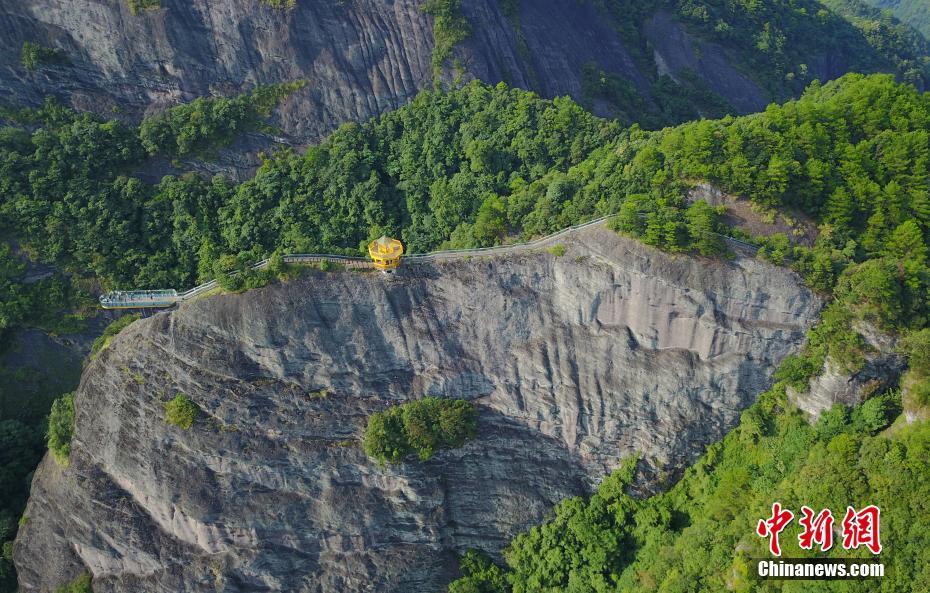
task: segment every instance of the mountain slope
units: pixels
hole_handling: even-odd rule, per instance
[[[416,92],[432,85],[437,56],[440,76],[449,85],[458,77],[507,82],[551,97],[567,94],[605,114],[657,126],[705,115],[756,111],[770,101],[798,93],[811,79],[829,80],[849,71],[901,70],[900,61],[916,59],[904,49],[873,38],[811,1],[798,3],[770,0],[747,7],[737,2],[718,9],[686,2],[610,0],[596,2],[465,0],[438,0],[431,14],[458,14],[465,18],[437,24],[440,44],[432,30],[437,18],[423,12],[419,0],[331,2],[300,0],[292,10],[279,10],[253,0],[162,0],[154,9],[131,12],[124,2],[88,0],[70,2],[1,0],[0,5],[0,86],[6,102],[34,104],[46,94],[60,95],[77,108],[131,116],[206,94],[233,94],[255,85],[305,78],[310,83],[279,111],[277,123],[291,143],[317,140],[343,122],[363,120],[407,102]],[[36,44],[31,71],[21,61],[21,50],[26,42]],[[923,84],[925,72],[919,69],[909,74],[914,83]],[[44,46],[59,51],[43,61]]]
[[[930,37],[930,4],[922,0],[863,0],[878,8],[891,11],[892,14],[902,21],[908,23],[917,29],[926,36]]]
[[[930,225],[930,204],[927,199],[928,126],[930,121],[930,97],[907,85],[896,84],[892,77],[851,75],[827,85],[813,85],[803,98],[749,117],[697,122],[657,132],[622,130],[583,114],[567,100],[545,102],[502,86],[491,89],[475,83],[452,93],[429,93],[388,117],[362,126],[348,125],[322,145],[302,155],[286,154],[268,161],[254,181],[232,189],[223,181],[208,183],[190,178],[164,182],[152,204],[162,209],[145,208],[142,201],[154,198],[140,182],[122,177],[113,180],[111,169],[104,174],[86,165],[115,162],[133,150],[121,150],[122,142],[131,145],[131,130],[59,112],[31,135],[23,130],[4,131],[5,180],[12,182],[13,173],[24,177],[16,192],[37,191],[33,198],[42,197],[50,179],[76,189],[63,194],[69,201],[80,188],[93,208],[68,208],[79,224],[108,224],[114,230],[133,226],[137,212],[174,212],[176,216],[141,217],[146,240],[138,244],[132,256],[154,271],[165,264],[165,243],[155,231],[185,235],[193,227],[209,236],[256,249],[238,254],[241,260],[295,241],[327,241],[319,244],[357,249],[358,237],[383,229],[369,225],[389,222],[405,234],[418,227],[432,234],[419,236],[426,241],[500,241],[512,233],[537,234],[599,213],[618,212],[617,227],[624,232],[671,251],[691,251],[713,256],[726,250],[715,233],[726,228],[704,202],[689,204],[695,179],[707,179],[734,193],[751,196],[757,208],[797,209],[822,225],[803,245],[793,234],[760,238],[760,257],[797,268],[811,285],[837,299],[825,309],[821,322],[810,334],[800,356],[788,356],[779,375],[783,390],[823,389],[836,381],[810,381],[825,370],[839,368],[859,375],[875,353],[871,338],[880,333],[916,345],[908,377],[903,380],[904,421],[924,418],[930,397],[926,379],[930,374],[929,341],[928,322],[930,273],[928,269],[927,230]],[[691,379],[688,368],[663,363],[670,347],[701,369],[704,362],[732,379],[734,375],[723,352],[754,347],[741,342],[748,319],[769,309],[751,304],[773,299],[756,294],[735,298],[731,289],[755,278],[765,286],[783,271],[746,259],[726,260],[663,254],[602,231],[584,251],[574,252],[572,243],[563,255],[542,253],[507,264],[475,260],[450,269],[457,289],[444,294],[432,280],[442,280],[443,265],[437,266],[435,275],[401,278],[384,290],[400,298],[384,297],[370,278],[345,276],[347,289],[314,273],[315,285],[302,281],[257,292],[208,299],[138,325],[91,366],[77,400],[78,414],[73,475],[62,472],[46,460],[35,490],[29,519],[20,534],[16,557],[24,568],[23,586],[48,589],[79,572],[85,565],[102,578],[100,587],[132,587],[149,586],[132,571],[144,572],[169,589],[188,574],[177,563],[162,571],[154,551],[124,548],[125,542],[149,541],[117,530],[97,540],[89,527],[74,518],[91,513],[101,499],[138,519],[130,528],[164,537],[166,554],[174,558],[215,558],[218,565],[194,564],[190,574],[233,574],[234,586],[255,588],[255,575],[270,565],[259,561],[252,565],[247,544],[245,557],[235,556],[241,542],[253,542],[247,515],[244,530],[215,524],[227,509],[213,504],[216,487],[199,490],[191,508],[174,511],[188,500],[171,492],[136,491],[132,478],[144,470],[146,487],[162,488],[179,481],[159,480],[190,461],[191,450],[209,451],[203,464],[220,479],[229,481],[228,454],[216,455],[217,448],[249,455],[257,462],[267,455],[291,454],[278,440],[292,425],[274,420],[270,432],[264,426],[268,401],[280,385],[267,379],[301,378],[293,392],[281,387],[283,409],[290,410],[309,399],[309,406],[328,406],[306,392],[318,393],[317,375],[324,372],[323,388],[333,387],[333,405],[344,405],[346,400],[335,397],[345,383],[333,383],[325,369],[335,368],[341,380],[355,385],[366,380],[358,371],[370,364],[359,348],[392,343],[414,361],[428,351],[415,345],[461,330],[466,337],[453,343],[448,356],[422,371],[444,368],[472,373],[478,363],[494,369],[492,384],[500,384],[512,403],[524,394],[524,375],[547,403],[559,385],[568,386],[570,405],[545,408],[548,415],[523,417],[519,420],[539,421],[538,430],[548,437],[562,437],[554,451],[583,457],[581,465],[593,459],[598,472],[617,465],[616,449],[612,451],[614,464],[599,457],[597,441],[584,440],[584,431],[568,429],[592,418],[573,410],[592,409],[600,435],[609,434],[612,419],[626,418],[627,409],[600,417],[600,406],[577,398],[590,390],[571,390],[594,377],[605,392],[617,389],[645,394],[631,423],[653,428],[665,418],[645,400],[664,390],[652,385],[653,377]],[[500,360],[511,360],[520,347],[501,340],[515,333],[510,326],[487,329],[488,320],[505,319],[507,324],[545,323],[535,316],[551,309],[580,333],[567,344],[548,349],[546,360],[530,361],[531,371],[500,372]],[[446,382],[415,382],[419,372],[406,373],[409,367],[375,356],[387,376],[387,386],[362,387],[374,395],[390,392],[390,400],[374,400],[381,405],[429,392],[435,383],[445,394],[478,393],[487,384],[471,375]],[[777,436],[770,444],[792,446],[812,434],[789,400],[775,399],[776,406],[746,414],[748,439]],[[161,424],[161,404],[181,389],[226,425],[243,416],[246,425],[224,432],[219,424],[207,423],[208,432],[183,433],[174,440],[162,440],[169,428]],[[728,402],[722,410],[708,405],[718,431],[712,435],[696,434],[686,427],[691,416],[679,409],[674,414],[674,432],[684,431],[685,439],[716,438],[747,402],[737,387],[721,391]],[[647,438],[621,451],[645,450],[647,459],[668,459],[671,469],[694,452],[673,437]],[[222,222],[223,228],[211,227],[215,219],[201,220],[182,208],[206,208],[220,195],[235,196],[229,203],[238,215]],[[614,265],[624,270],[663,261],[647,275],[662,281],[643,285],[616,271],[593,278],[577,275],[588,268],[600,273]],[[560,579],[592,571],[598,574],[613,569],[594,562],[558,572],[540,566],[558,591]],[[328,553],[360,549],[357,530],[316,545]],[[429,529],[429,536],[415,541],[443,554],[473,544],[467,538],[451,543],[443,538],[450,532],[440,530],[438,548]],[[280,464],[258,474],[256,490],[242,490],[250,495],[273,495]],[[610,336],[610,348],[623,350],[625,365],[614,366],[614,353],[579,351],[579,344],[599,344],[598,335]],[[880,429],[893,411],[868,403],[867,432]],[[82,244],[81,260],[103,266],[106,252],[91,242]],[[363,424],[355,408],[349,406],[346,413],[351,429],[327,437],[338,443]],[[445,562],[427,568],[431,577],[420,581],[426,589],[449,577]],[[94,456],[106,452],[122,466],[118,481],[97,471],[108,460]],[[495,534],[482,532],[473,539],[502,543],[520,525],[515,521]],[[664,530],[681,526],[652,516],[659,523],[643,523],[645,531],[672,538]],[[99,155],[63,171],[61,154]],[[688,565],[700,576],[721,579],[717,564]],[[559,530],[544,543],[559,547],[589,544],[584,538],[565,542]],[[649,350],[661,352],[662,366],[642,366],[638,357]],[[57,218],[32,218],[27,214],[21,228],[46,228]],[[842,437],[836,446],[848,452],[853,445],[836,425],[828,425],[829,435]],[[234,434],[239,431],[262,444],[257,450],[239,446]],[[795,296],[773,308],[782,312],[803,305],[807,297]],[[137,451],[139,434],[148,445],[149,459],[136,454],[120,457],[122,451]],[[479,284],[498,297],[463,303],[462,298],[472,299]],[[769,468],[779,480],[791,478],[790,468],[776,463]],[[732,552],[729,538],[711,550],[717,559]],[[717,509],[707,516],[694,517],[712,527],[726,509]],[[629,245],[633,253],[605,254],[605,245]],[[539,518],[549,501],[569,492],[567,487],[548,498],[540,493]],[[91,542],[66,553],[47,552],[69,548],[68,537]],[[764,344],[782,339],[764,340],[766,333],[781,326],[768,320],[760,325]],[[772,423],[789,422],[790,434],[771,434]],[[825,413],[834,423],[847,424],[846,411]],[[404,522],[405,526],[435,525],[433,516]],[[381,335],[385,327],[413,327],[389,338]],[[291,305],[302,312],[294,323],[283,322]],[[130,566],[126,583],[106,579]],[[724,482],[738,491],[746,481],[740,475]],[[759,369],[750,367],[750,385],[760,388]],[[348,300],[362,303],[359,311],[348,311],[339,304]],[[715,390],[719,386],[706,374],[696,383]],[[744,364],[777,359],[758,355],[741,359]],[[217,393],[216,385],[228,381],[239,389]],[[39,566],[49,556],[56,562],[47,575]],[[502,114],[522,113],[526,118],[506,117],[510,128],[497,120]],[[281,360],[279,352],[293,347],[295,359]],[[201,356],[209,360],[210,374],[196,366]],[[899,513],[891,497],[885,512],[893,517]],[[579,294],[602,285],[609,294]],[[66,538],[55,527],[64,524],[74,531]],[[351,206],[344,210],[326,206],[327,200]],[[584,502],[572,499],[562,508],[577,509]],[[763,273],[746,274],[746,267],[762,266]],[[326,506],[318,509],[323,523],[330,518]],[[823,393],[819,400],[833,401],[839,393]],[[35,213],[35,209],[16,207],[10,213]],[[269,333],[272,326],[282,332],[298,332],[294,336]],[[316,349],[321,335],[329,346],[325,350]],[[683,384],[672,389],[677,395],[690,389]],[[664,400],[661,410],[675,409],[672,402]],[[607,360],[609,369],[588,367]],[[510,479],[519,472],[505,469],[501,473]],[[307,459],[303,449],[298,451],[298,465]],[[342,357],[333,367],[332,348]],[[374,333],[352,333],[375,325]],[[603,557],[595,554],[584,557],[586,563]],[[602,532],[594,528],[584,533],[595,537]],[[208,578],[197,586],[217,586]],[[860,427],[854,426],[856,440],[863,436]],[[704,331],[697,334],[690,329],[704,324]],[[220,558],[212,554],[218,549],[229,554]],[[309,561],[303,556],[293,560],[295,565]],[[587,480],[595,480],[598,473],[585,473]],[[593,550],[603,551],[602,542],[595,542]],[[175,377],[183,379],[183,386],[171,383]],[[532,335],[517,335],[517,339],[532,340]],[[668,307],[662,299],[672,291]],[[258,215],[269,224],[255,224]],[[200,443],[193,450],[187,438]],[[892,482],[892,487],[905,487],[904,482]],[[263,405],[252,406],[255,395]],[[307,505],[298,495],[298,508]],[[198,254],[210,262],[211,253]],[[374,320],[371,309],[382,311]],[[797,463],[804,461],[793,448]],[[208,303],[222,303],[214,311]],[[119,420],[127,412],[132,421]],[[761,497],[771,490],[755,490]],[[768,415],[788,410],[778,418]],[[536,471],[535,467],[526,466],[519,470]],[[49,210],[57,217],[61,207]],[[211,319],[206,328],[199,319]],[[354,514],[365,505],[353,505]],[[772,485],[766,478],[759,487]],[[45,166],[44,157],[56,166]],[[220,258],[221,272],[227,258]],[[444,525],[454,531],[457,523]],[[489,188],[502,194],[488,195]],[[112,558],[131,558],[122,563]],[[538,344],[528,348],[539,353]],[[230,557],[234,564],[221,564]],[[881,398],[879,404],[896,398]],[[162,454],[171,455],[164,464]],[[403,292],[415,288],[415,295]]]
[[[742,409],[769,384],[770,371],[786,354],[797,351],[821,304],[794,273],[747,257],[728,261],[668,255],[599,226],[559,238],[562,256],[545,251],[407,265],[395,277],[377,273],[309,271],[298,280],[245,293],[206,297],[129,326],[87,368],[76,396],[76,428],[69,467],[61,469],[49,457],[39,470],[14,553],[23,593],[48,592],[86,570],[93,575],[95,593],[174,591],[436,592],[455,576],[455,554],[477,546],[495,555],[515,533],[539,521],[560,499],[584,493],[626,457],[639,453],[652,478],[639,486],[653,490],[656,480],[675,476],[705,447],[734,426]],[[363,454],[358,440],[370,413],[429,394],[468,399],[479,405],[478,438],[459,449],[437,452],[430,461],[381,466]],[[188,431],[166,424],[163,405],[180,391],[196,403],[202,413]]]

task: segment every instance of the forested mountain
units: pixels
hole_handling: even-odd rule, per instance
[[[699,117],[757,111],[771,101],[796,96],[812,79],[829,80],[848,72],[894,72],[922,89],[928,79],[925,44],[890,27],[845,17],[830,10],[857,0],[830,1],[828,8],[815,0],[732,1],[709,3],[686,0],[429,0],[328,2],[305,0],[292,3],[227,0],[220,2],[169,0],[125,1],[75,0],[64,5],[52,0],[0,1],[0,51],[3,55],[0,82],[4,102],[38,105],[46,95],[56,95],[70,106],[136,122],[145,113],[204,95],[232,95],[258,85],[300,79],[309,81],[277,114],[274,121],[286,141],[297,143],[318,140],[344,122],[363,120],[406,103],[420,90],[472,78],[536,91],[545,98],[567,95],[598,113],[655,128]]]
[[[635,502],[622,491],[633,469],[608,479],[595,496],[560,505],[550,523],[516,539],[497,568],[478,555],[469,556],[457,591],[717,590],[743,587],[746,524],[773,495],[833,503],[831,495],[810,486],[830,479],[904,517],[889,526],[899,576],[883,581],[884,592],[927,582],[925,540],[905,537],[905,525],[921,525],[919,485],[927,483],[923,424],[885,428],[905,408],[911,420],[925,416],[930,399],[928,349],[930,101],[927,41],[908,26],[855,0],[591,0],[496,0],[210,1],[0,0],[0,233],[0,353],[11,366],[0,366],[0,440],[8,444],[0,461],[0,539],[12,539],[46,435],[65,459],[74,410],[66,395],[59,399],[47,434],[50,400],[75,383],[75,360],[37,395],[21,388],[31,373],[21,361],[25,327],[65,337],[79,329],[96,293],[111,288],[184,288],[283,251],[361,254],[366,242],[385,233],[402,238],[409,251],[486,246],[539,236],[597,216],[616,213],[615,230],[667,251],[727,258],[720,234],[737,235],[761,247],[761,257],[796,270],[812,289],[833,300],[803,353],[786,361],[775,387],[744,415],[742,425],[665,495]],[[804,391],[827,366],[854,374],[876,350],[865,327],[892,338],[911,369],[898,390],[880,394],[850,413],[836,408],[812,426],[791,406],[789,393]],[[757,216],[801,218],[817,230],[803,243],[790,234],[752,237],[728,226],[723,211],[691,198],[704,182],[748,200]],[[879,2],[920,25],[920,3]],[[13,589],[10,542],[0,558],[0,582]],[[233,290],[270,280],[242,273]],[[266,152],[244,163],[228,153],[255,153],[258,145]],[[232,171],[235,175],[203,175],[205,169]]]
[[[896,17],[902,21],[907,23],[914,27],[926,36],[930,37],[930,4],[922,0],[864,0],[869,4],[878,8],[889,11]]]
[[[558,509],[555,522],[514,540],[506,573],[470,556],[461,588],[478,582],[494,591],[600,591],[628,585],[651,591],[656,583],[707,582],[710,590],[741,567],[721,564],[748,531],[739,529],[766,499],[784,490],[817,504],[834,502],[829,492],[798,489],[825,481],[801,477],[828,475],[832,483],[853,484],[861,496],[881,502],[887,515],[906,518],[888,524],[885,533],[896,549],[897,578],[882,581],[888,592],[925,578],[916,559],[926,542],[906,538],[901,529],[924,520],[898,492],[916,493],[927,477],[920,456],[921,425],[902,429],[891,444],[873,437],[906,407],[913,416],[929,403],[927,386],[928,232],[930,225],[926,163],[930,161],[930,97],[887,76],[850,75],[826,85],[815,84],[798,100],[753,116],[697,122],[657,132],[629,129],[591,116],[567,98],[548,102],[524,91],[474,82],[452,92],[425,92],[407,106],[363,125],[349,124],[302,155],[288,150],[268,158],[254,178],[242,184],[190,175],[147,185],[130,174],[147,155],[223,141],[188,125],[214,113],[257,112],[268,94],[278,98],[295,87],[253,93],[238,112],[222,101],[203,101],[194,109],[180,109],[136,129],[74,113],[54,104],[7,115],[29,127],[8,127],[3,132],[4,221],[37,255],[78,272],[92,272],[106,285],[161,286],[187,283],[281,250],[359,253],[367,240],[386,232],[402,237],[413,252],[444,246],[490,245],[519,236],[536,236],[603,213],[617,212],[616,229],[664,249],[720,256],[727,251],[717,232],[731,233],[717,210],[702,202],[688,203],[686,189],[702,179],[752,200],[757,208],[801,212],[821,224],[813,247],[794,246],[787,235],[758,238],[762,256],[800,271],[811,287],[835,297],[802,354],[784,363],[778,386],[744,417],[743,426],[668,495],[638,503],[622,493],[626,473],[616,474],[591,501],[573,500]],[[788,387],[803,391],[828,363],[855,373],[873,352],[862,323],[899,337],[911,364],[906,393],[889,392],[850,414],[838,407],[812,428],[786,400]],[[900,467],[887,474],[873,461],[849,477],[858,450],[871,461],[879,447],[893,447]],[[704,549],[707,561],[693,562],[680,548]],[[707,532],[720,538],[706,548],[689,543]],[[759,478],[740,472],[750,463],[758,464]],[[743,512],[731,523],[725,512]]]

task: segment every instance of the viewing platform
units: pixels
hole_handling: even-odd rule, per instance
[[[181,300],[175,289],[163,290],[125,291],[111,291],[101,296],[99,302],[104,309],[126,309],[159,308],[171,307]]]

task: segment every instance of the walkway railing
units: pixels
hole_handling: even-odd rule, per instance
[[[188,300],[219,287],[217,280],[212,280],[180,293],[174,290],[140,291],[117,291],[106,293],[100,297],[101,306],[108,309],[129,308],[163,308]],[[533,241],[483,248],[462,249],[428,252],[429,253],[404,255],[402,261],[413,263],[461,258],[476,255],[489,255],[511,253],[530,250],[550,244],[570,233],[589,227],[601,224],[617,215],[615,214],[597,218],[587,222],[571,226],[555,233]],[[319,263],[326,261],[345,264],[349,268],[373,268],[372,262],[366,258],[331,254],[291,254],[282,256],[284,263],[305,265]],[[759,247],[726,235],[717,234],[729,243],[756,252]],[[250,270],[261,270],[269,265],[270,259],[266,258],[250,266]]]

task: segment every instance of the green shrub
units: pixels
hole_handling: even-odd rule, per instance
[[[459,447],[477,434],[477,410],[473,403],[463,400],[455,400],[426,397],[373,414],[369,419],[364,438],[364,449],[368,455],[382,463],[398,463],[412,453],[416,453],[420,460],[427,461],[438,449]]]
[[[909,388],[910,394],[914,402],[920,406],[930,406],[930,380],[925,379],[921,381],[912,383]]]
[[[160,0],[126,0],[126,2],[131,14],[137,15],[144,11],[153,10],[160,8]]]
[[[165,421],[173,425],[186,430],[192,427],[200,411],[198,406],[184,394],[178,393],[173,399],[164,405],[165,413]]]
[[[27,41],[23,45],[21,52],[21,62],[24,68],[30,71],[34,71],[43,65],[51,64],[62,61],[62,54],[60,50],[43,46],[36,43]]]
[[[872,397],[853,410],[850,415],[852,425],[862,432],[873,434],[886,427],[901,411],[901,392],[897,390],[892,390]]]
[[[402,414],[393,410],[373,414],[369,419],[363,441],[363,448],[369,456],[381,462],[399,463],[410,453],[412,449],[406,435]]]
[[[905,313],[903,288],[896,264],[887,259],[873,259],[848,268],[840,277],[835,291],[837,299],[845,302],[846,306],[852,307],[859,316],[887,329],[893,329],[901,320]]]
[[[563,244],[559,243],[550,247],[547,251],[551,254],[556,257],[560,257],[564,256],[566,252],[566,248]]]
[[[452,56],[453,48],[471,35],[471,27],[467,20],[461,13],[461,0],[426,0],[421,6],[422,11],[434,17],[433,33],[434,37],[434,46],[432,58],[434,80],[438,83],[444,63]]]
[[[231,98],[219,97],[202,97],[188,103],[175,106],[159,114],[145,118],[139,128],[139,138],[149,155],[162,154],[175,159],[202,155],[213,149],[230,144],[240,133],[257,128],[261,118],[269,116],[274,107],[288,96],[305,85],[306,81],[291,82],[256,87],[250,93]]]
[[[70,444],[74,429],[74,406],[73,393],[68,393],[56,399],[52,405],[49,417],[47,433],[47,439],[48,447],[57,463],[62,466],[67,466],[71,449]]]
[[[909,369],[902,381],[902,385],[906,386],[908,397],[908,404],[915,404],[922,407],[930,405],[930,328],[925,328],[918,331],[913,331],[905,336],[901,341],[901,352],[907,356]]]
[[[297,0],[261,0],[262,3],[273,8],[284,10],[290,10],[296,7],[297,3]]]
[[[447,593],[497,593],[509,590],[504,571],[492,561],[486,553],[476,550],[468,550],[461,558],[459,564],[463,577],[450,584]]]
[[[83,573],[70,582],[70,583],[62,585],[55,589],[55,593],[93,593],[91,576],[87,573]]]
[[[930,378],[930,328],[925,328],[921,330],[913,332],[906,336],[902,342],[902,349],[907,356],[910,371],[919,377]]]
[[[702,255],[707,256],[717,255],[726,252],[726,245],[718,232],[720,211],[712,207],[702,200],[698,200],[688,207],[684,214],[688,235],[688,247]]]
[[[817,375],[820,371],[820,367],[812,357],[803,354],[799,355],[790,354],[786,357],[773,375],[776,380],[785,382],[797,391],[802,392],[806,391],[808,387],[810,379]]]
[[[288,271],[280,257],[280,265],[273,256],[268,266],[263,269],[253,269],[254,261],[248,253],[240,256],[225,255],[219,258],[214,265],[214,276],[219,285],[226,290],[234,292],[264,287],[270,283],[277,277],[285,276]]]
[[[141,314],[128,314],[120,317],[109,324],[105,329],[101,336],[95,339],[92,345],[90,356],[91,360],[95,359],[109,344],[112,338],[133,322],[141,318]]]

